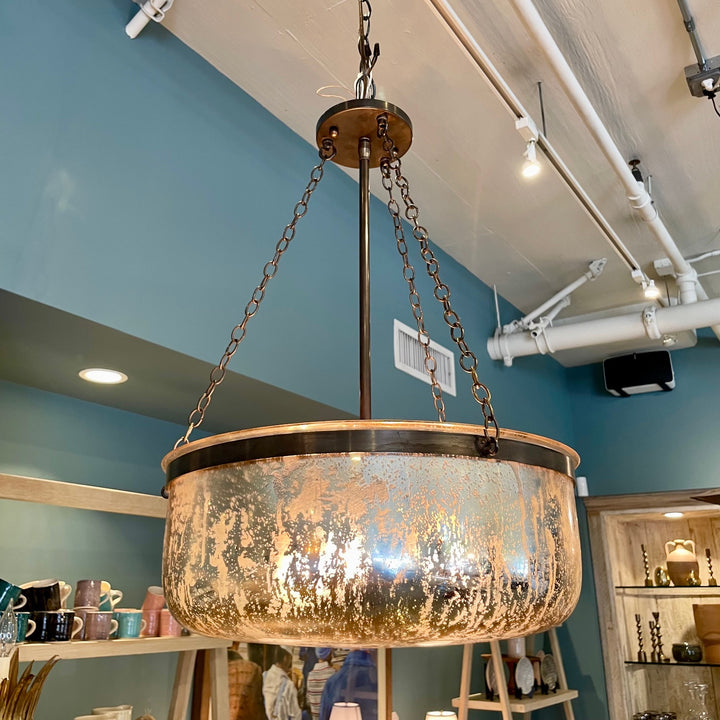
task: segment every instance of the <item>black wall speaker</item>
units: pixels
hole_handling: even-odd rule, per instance
[[[625,355],[607,359],[603,363],[605,386],[608,392],[616,396],[626,397],[635,394],[659,391],[671,391],[675,386],[674,375],[669,351],[659,350]]]

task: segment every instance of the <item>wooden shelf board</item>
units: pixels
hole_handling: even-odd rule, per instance
[[[623,594],[642,595],[646,594],[650,595],[657,594],[669,596],[711,596],[716,594],[720,596],[720,586],[715,586],[703,585],[699,586],[615,586],[615,589]]]
[[[674,667],[690,666],[693,667],[720,667],[720,664],[716,663],[694,662],[678,662],[673,660],[667,663],[663,662],[645,661],[647,662],[633,661],[625,661],[626,665],[640,666],[645,665],[657,666]]]
[[[159,518],[165,518],[167,510],[167,501],[158,495],[152,495],[51,480],[5,474],[0,473],[0,498],[73,508]]]
[[[177,637],[156,637],[95,641],[79,641],[36,643],[25,643],[19,646],[19,662],[47,661],[56,655],[63,659],[75,659],[107,657],[174,652],[230,647],[231,641],[195,635]]]
[[[574,690],[558,690],[557,692],[546,695],[536,693],[534,697],[529,697],[519,700],[513,697],[510,698],[510,707],[513,712],[526,713],[543,708],[569,701],[578,697],[578,691]],[[482,709],[499,711],[501,706],[499,700],[488,700],[482,692],[477,694],[471,694],[468,699],[468,709]],[[453,707],[460,707],[460,698],[458,697],[452,700]]]
[[[719,510],[706,502],[695,499],[697,495],[704,494],[704,490],[680,490],[678,491],[671,491],[625,495],[627,494],[583,497],[583,501],[588,512],[610,512],[622,514],[640,511],[650,511],[661,512],[665,510],[699,510],[717,514]],[[706,489],[707,495],[711,492]]]

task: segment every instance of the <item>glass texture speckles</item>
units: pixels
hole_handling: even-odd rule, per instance
[[[580,551],[572,480],[564,473],[515,462],[463,457],[392,453],[350,453],[293,456],[249,461],[186,473],[170,483],[163,569],[164,585],[171,612],[188,628],[207,635],[263,642],[349,647],[463,643],[530,634],[564,622],[576,605],[581,581]]]

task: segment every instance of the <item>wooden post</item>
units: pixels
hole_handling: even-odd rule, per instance
[[[492,655],[492,660],[495,673],[498,694],[499,696],[503,720],[513,720],[507,685],[505,681],[505,669],[499,641],[493,639],[490,643]]]
[[[467,720],[468,716],[468,706],[470,691],[470,683],[472,667],[473,644],[467,644],[463,646],[463,654],[461,676],[459,709],[458,716],[458,720]]]
[[[193,683],[193,676],[197,651],[196,650],[182,651],[178,655],[176,674],[172,694],[168,720],[185,720],[189,703],[190,695]]]
[[[211,689],[211,703],[212,711],[211,716],[212,720],[229,720],[230,713],[229,706],[229,695],[227,650],[223,648],[205,651],[209,654],[209,662]]]

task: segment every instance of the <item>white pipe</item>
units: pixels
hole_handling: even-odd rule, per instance
[[[563,86],[568,97],[624,186],[630,204],[648,225],[675,268],[681,295],[681,303],[696,302],[696,272],[685,259],[659,216],[645,187],[635,179],[626,161],[588,98],[531,0],[509,0],[528,32],[542,50]]]
[[[136,38],[139,34],[151,20],[159,23],[163,21],[166,13],[171,7],[174,0],[148,0],[140,3],[140,9],[135,15],[127,24],[125,28],[126,34],[132,39]]]
[[[589,270],[576,280],[554,295],[548,300],[533,311],[525,316],[515,323],[510,324],[514,328],[525,327],[537,317],[554,306],[588,281],[597,278],[602,272],[606,264],[606,258],[591,262]]]
[[[687,259],[688,262],[692,264],[693,263],[698,262],[707,258],[716,256],[720,256],[720,250],[712,250],[693,257]]]
[[[622,341],[638,340],[720,324],[720,298],[689,304],[656,309],[651,313],[654,317],[648,318],[646,312],[625,315],[551,327],[547,328],[541,333],[526,332],[503,335],[498,333],[487,340],[487,351],[493,360],[503,360],[510,365],[513,358],[605,344]]]

